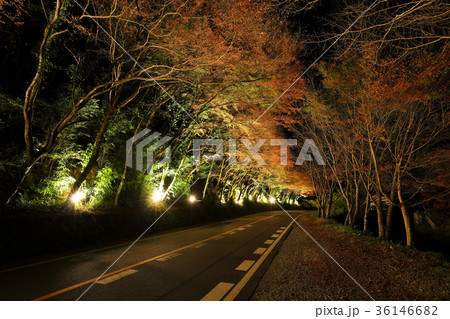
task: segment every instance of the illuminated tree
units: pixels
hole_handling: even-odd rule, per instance
[[[434,150],[445,138],[445,133],[448,127],[446,103],[448,96],[445,91],[445,71],[448,67],[448,50],[435,55],[425,53],[415,60],[397,62],[389,67],[380,67],[372,64],[370,57],[352,58],[321,68],[321,73],[324,77],[324,87],[334,95],[333,104],[321,109],[327,112],[311,111],[317,124],[324,133],[324,141],[329,149],[324,149],[332,160],[331,167],[345,200],[353,192],[357,193],[360,182],[368,192],[368,196],[377,208],[379,232],[379,237],[383,238],[389,233],[392,210],[394,206],[399,207],[403,217],[406,234],[406,241],[408,246],[413,244],[412,228],[408,207],[417,206],[424,201],[416,201],[416,196],[430,185],[432,177],[426,172]],[[387,220],[383,210],[383,200],[389,204]],[[348,211],[351,218],[351,206],[347,205]],[[347,171],[354,177],[348,178]],[[437,196],[447,194],[448,190]],[[350,187],[352,178],[355,182]],[[374,190],[373,196],[370,189]],[[357,200],[358,194],[353,199]]]

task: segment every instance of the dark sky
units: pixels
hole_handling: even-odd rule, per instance
[[[42,38],[42,31],[39,27],[44,21],[40,6],[36,5],[29,8],[30,14],[25,16],[25,24],[14,28],[10,28],[7,32],[0,32],[0,41],[1,39],[0,52],[0,87],[14,94],[22,94],[27,83],[23,83],[23,78],[30,78],[35,65],[38,40]],[[311,41],[320,39],[331,28],[327,24],[328,14],[341,8],[338,1],[334,0],[319,0],[311,9],[302,12],[290,17],[290,25],[292,32],[298,33],[303,40],[304,36],[308,36],[305,49],[303,50],[301,59],[307,64],[313,61],[329,44],[328,42],[318,44]],[[0,30],[5,29],[6,25],[1,25]]]
[[[332,31],[328,22],[332,13],[339,11],[341,5],[340,5],[339,1],[331,0],[319,0],[314,6],[314,7],[304,12],[302,12],[294,16],[290,19],[292,31],[299,33],[301,38],[306,38],[306,45],[302,58],[307,62],[312,61],[324,51],[331,43],[327,42],[317,43],[318,40],[323,40],[326,34]],[[326,60],[327,56],[324,57]]]

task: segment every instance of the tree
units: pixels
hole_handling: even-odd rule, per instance
[[[412,227],[408,207],[417,205],[416,195],[425,190],[426,185],[430,183],[430,176],[424,173],[430,159],[430,152],[447,138],[443,135],[448,126],[447,119],[448,111],[444,105],[448,97],[443,89],[447,65],[448,50],[444,50],[436,55],[426,53],[414,60],[397,62],[389,67],[381,67],[371,63],[370,54],[359,58],[349,58],[338,63],[321,68],[325,88],[331,91],[336,97],[325,116],[318,116],[318,125],[328,127],[327,136],[334,141],[327,143],[331,159],[336,157],[332,154],[342,154],[342,150],[333,147],[349,148],[348,153],[344,153],[344,159],[354,174],[370,163],[371,172],[363,170],[365,176],[356,177],[353,188],[355,191],[360,180],[364,185],[377,209],[379,225],[379,237],[385,238],[385,217],[382,211],[383,200],[390,205],[386,228],[390,227],[390,216],[394,206],[400,207],[405,227],[407,246],[413,245]],[[340,189],[342,193],[351,194],[350,190]],[[371,186],[375,191],[375,195],[370,195]],[[370,184],[366,183],[367,178],[372,179]],[[344,185],[349,186],[348,178]]]
[[[395,56],[397,60],[412,54],[420,54],[424,48],[429,51],[438,50],[447,45],[449,39],[447,22],[449,17],[448,5],[445,1],[435,0],[412,0],[408,1],[380,1],[355,24],[343,37],[338,44],[340,53],[345,52],[352,52],[358,54],[362,51],[375,49],[375,56],[380,59],[378,63],[393,63],[394,59],[382,61],[389,56]],[[329,37],[334,39],[340,34],[367,9],[369,3],[358,1],[344,1],[341,12],[335,15],[330,22],[336,29],[336,34]]]

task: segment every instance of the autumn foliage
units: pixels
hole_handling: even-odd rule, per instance
[[[357,57],[349,57],[335,63],[323,64],[318,68],[323,79],[323,90],[314,95],[306,112],[313,124],[310,131],[320,143],[326,156],[329,169],[319,177],[329,187],[322,187],[322,191],[331,195],[335,186],[346,200],[348,213],[346,222],[353,224],[360,214],[359,201],[362,193],[367,193],[365,217],[369,208],[367,204],[373,205],[377,209],[379,238],[389,237],[391,217],[394,207],[400,208],[405,225],[407,244],[412,245],[412,222],[408,210],[433,199],[444,198],[448,195],[448,184],[443,183],[447,174],[437,169],[441,165],[448,165],[448,87],[449,51],[445,49],[437,53],[422,52],[409,60],[386,60],[381,66],[375,63],[372,54],[368,52]],[[435,192],[435,196],[422,197],[423,192]],[[387,216],[384,211],[384,205],[388,206]]]
[[[401,216],[406,244],[413,245],[414,222],[410,215],[414,210],[448,207],[449,178],[448,119],[448,87],[449,51],[438,22],[445,13],[441,2],[427,1],[399,16],[391,16],[410,4],[393,5],[385,1],[378,2],[313,68],[306,69],[321,47],[296,26],[319,1],[221,0],[113,0],[84,0],[77,3],[68,0],[18,1],[0,0],[0,33],[7,43],[2,49],[0,96],[2,105],[0,121],[4,124],[0,170],[5,182],[1,189],[1,200],[8,205],[62,204],[71,208],[94,208],[106,206],[147,205],[155,193],[160,201],[174,200],[198,179],[200,185],[191,189],[203,201],[226,204],[276,199],[283,204],[308,203],[317,207],[319,216],[327,218],[336,213],[339,202],[343,205],[345,223],[369,231],[374,220],[379,238],[391,238],[392,217]],[[171,162],[139,172],[125,165],[127,155],[135,155],[124,143],[145,128],[171,137],[171,141],[154,155],[159,160],[170,145],[172,152]],[[238,140],[236,162],[229,144],[224,146],[224,156],[220,161],[206,160],[196,166],[192,158],[193,139]],[[362,9],[360,2],[346,1],[333,18],[324,43],[339,36],[334,30],[346,29]],[[304,139],[313,139],[325,161],[324,166],[308,160],[303,166],[294,165]],[[287,158],[282,158],[279,146],[270,145],[270,140],[297,139],[297,145],[288,147]],[[267,165],[245,160],[249,155],[247,145],[254,146],[261,142],[259,152]],[[84,195],[80,205],[73,205],[71,197]],[[15,79],[11,74],[13,69],[22,71]],[[202,155],[212,151],[206,146]],[[426,24],[420,28],[421,16]]]

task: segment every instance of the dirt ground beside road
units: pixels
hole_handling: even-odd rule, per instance
[[[253,294],[252,300],[323,300],[328,301],[351,300],[370,300],[364,289],[376,300],[450,300],[449,283],[450,266],[443,256],[432,252],[424,252],[384,242],[372,237],[345,231],[343,227],[338,227],[327,221],[313,218],[311,213],[298,218],[300,224],[361,286],[360,287],[329,257],[305,233],[301,228],[295,225]]]

